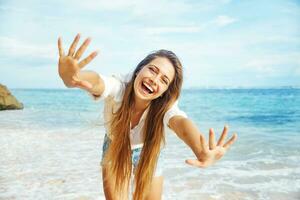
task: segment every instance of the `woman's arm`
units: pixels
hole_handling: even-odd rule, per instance
[[[86,39],[76,52],[76,47],[78,43],[80,38],[78,33],[70,47],[67,55],[65,55],[62,45],[62,41],[60,37],[58,40],[59,57],[58,70],[59,74],[64,83],[67,87],[71,88],[75,87],[80,88],[89,92],[95,96],[101,96],[104,90],[105,85],[99,74],[93,71],[82,71],[83,66],[84,67],[96,57],[97,53],[96,51],[92,53],[84,59],[80,60],[81,57],[90,42],[90,38]]]
[[[170,128],[176,133],[178,137],[186,143],[192,150],[197,158],[196,160],[190,159],[185,161],[188,164],[198,167],[207,167],[211,165],[221,158],[226,152],[229,148],[237,139],[237,134],[235,134],[224,144],[228,129],[228,125],[224,127],[223,132],[219,139],[217,144],[215,144],[215,135],[212,127],[209,132],[209,145],[207,145],[204,136],[198,129],[190,119],[179,116],[173,116],[169,121]]]
[[[100,97],[102,94],[105,88],[105,85],[103,80],[99,75],[99,74],[93,71],[80,71],[78,74],[79,79],[85,81],[86,81],[92,85],[90,89],[89,87],[87,88],[80,88],[85,90],[87,91],[96,97]]]
[[[199,155],[200,154],[202,150],[199,139],[200,135],[203,135],[197,128],[195,124],[189,119],[181,116],[175,116],[170,119],[169,124],[170,128],[175,132],[177,136],[191,148],[195,155]]]

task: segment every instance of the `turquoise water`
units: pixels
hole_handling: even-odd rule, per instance
[[[294,132],[300,132],[299,120],[300,118],[300,89],[234,89],[230,90],[214,89],[203,89],[201,90],[183,90],[180,100],[180,107],[197,123],[209,122],[216,123],[227,123],[240,126],[248,126],[278,128],[283,127],[287,130]],[[42,111],[39,113],[46,116],[57,112],[62,115],[64,120],[60,120],[59,123],[66,123],[64,125],[68,126],[71,119],[77,123],[77,119],[72,116],[66,115],[70,112],[78,114],[89,114],[92,116],[98,109],[101,113],[102,103],[96,103],[84,92],[77,90],[23,90],[17,89],[12,91],[17,98],[25,104],[25,110]],[[44,119],[34,119],[35,124],[37,121],[41,126],[50,124],[44,123]],[[84,126],[84,123],[79,123],[78,126]]]
[[[194,157],[192,153],[174,134],[168,134],[165,170],[165,180],[164,199],[296,199],[300,198],[300,171],[299,167],[300,159],[300,89],[192,89],[194,90],[183,90],[179,103],[180,108],[196,123],[200,131],[207,136],[209,128],[214,128],[218,136],[222,131],[224,124],[229,124],[230,135],[235,131],[238,135],[238,139],[227,154],[214,166],[204,169],[193,168],[185,164],[183,160]],[[35,130],[54,131],[66,130],[70,132],[77,130],[86,130],[101,127],[103,102],[96,102],[83,91],[75,90],[32,90],[16,89],[11,91],[25,106],[25,110],[14,112],[0,112],[0,123],[2,132],[17,130]]]

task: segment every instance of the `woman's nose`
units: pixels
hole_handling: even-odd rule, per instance
[[[155,84],[156,85],[159,78],[158,75],[154,75],[156,76],[152,76],[150,79],[151,84]]]

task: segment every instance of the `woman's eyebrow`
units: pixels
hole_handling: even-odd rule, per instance
[[[156,68],[156,70],[160,71],[158,67],[156,65],[150,64],[150,66],[152,66]],[[168,79],[169,83],[170,81],[170,80],[167,75],[163,74],[164,77]]]

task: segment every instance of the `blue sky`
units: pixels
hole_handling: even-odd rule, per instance
[[[93,70],[106,75],[117,73],[127,73],[133,70],[137,63],[153,50],[162,49],[168,49],[174,51],[181,60],[184,66],[184,88],[199,87],[265,87],[300,86],[300,1],[292,0],[256,0],[248,1],[218,0],[172,1],[158,0],[146,1],[136,0],[126,1],[84,0],[60,1],[56,0],[48,1],[26,0],[0,0],[0,83],[5,84],[10,88],[65,88],[57,73],[57,38],[61,35],[66,52],[76,33],[81,33],[83,38],[90,36],[93,40],[85,55],[97,49],[101,52],[85,69]]]

